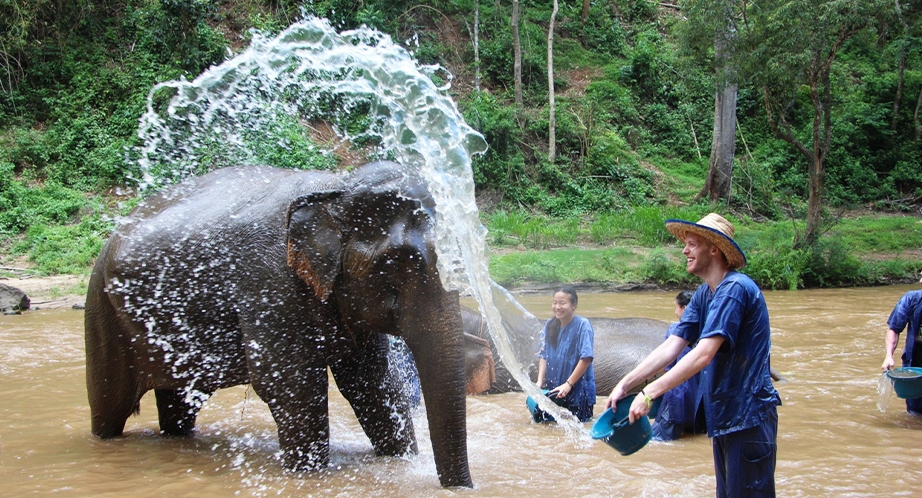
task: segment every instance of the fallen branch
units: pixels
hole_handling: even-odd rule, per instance
[[[24,268],[18,268],[12,267],[0,266],[0,270],[13,271],[27,272],[34,273],[34,270],[32,270]]]

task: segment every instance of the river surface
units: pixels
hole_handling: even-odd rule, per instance
[[[197,435],[188,439],[159,437],[153,392],[142,398],[140,415],[128,420],[124,437],[102,442],[91,435],[84,377],[83,312],[71,310],[36,310],[17,316],[0,316],[0,496],[276,496],[461,496],[482,497],[571,496],[714,496],[714,482],[710,442],[706,436],[686,436],[673,443],[652,443],[626,458],[604,444],[565,432],[552,424],[532,424],[522,393],[467,397],[468,443],[474,489],[440,489],[436,475],[423,407],[414,415],[421,454],[406,458],[377,458],[343,398],[331,386],[331,467],[325,472],[300,476],[287,475],[279,466],[276,429],[266,406],[246,386],[220,391],[206,403],[199,417]],[[779,409],[779,447],[776,480],[778,496],[910,496],[922,480],[922,419],[906,415],[904,402],[891,394],[879,409],[878,387],[887,316],[900,296],[918,285],[869,288],[766,293],[772,323],[772,363],[787,379],[776,384],[784,403]],[[581,294],[577,312],[583,316],[648,317],[673,321],[673,292]],[[522,305],[541,318],[550,317],[550,295],[517,296]]]

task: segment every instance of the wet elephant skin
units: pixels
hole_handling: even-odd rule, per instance
[[[146,391],[154,389],[162,434],[191,435],[200,406],[215,390],[249,382],[268,405],[277,425],[284,466],[296,471],[321,469],[329,464],[328,367],[379,455],[400,455],[418,451],[408,404],[387,367],[388,333],[402,337],[415,358],[426,403],[436,467],[442,486],[472,486],[467,459],[465,416],[464,347],[458,294],[443,289],[438,275],[433,228],[434,203],[422,180],[393,163],[379,161],[342,174],[257,167],[228,167],[182,183],[143,202],[111,236],[98,259],[89,283],[85,320],[86,370],[93,434],[102,438],[118,437]]]

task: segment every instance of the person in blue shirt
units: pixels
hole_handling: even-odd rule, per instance
[[[899,340],[899,334],[908,327],[902,361],[902,367],[922,367],[922,291],[910,291],[902,296],[893,310],[888,320],[888,329],[885,339],[885,358],[881,368],[885,371],[890,370],[895,364],[893,356]],[[907,411],[913,415],[922,416],[922,398],[906,399]],[[920,272],[920,284],[922,284],[922,272]]]
[[[616,385],[606,402],[606,408],[612,406],[631,389],[660,372],[691,343],[694,348],[670,370],[644,387],[631,403],[629,418],[631,423],[648,414],[654,400],[700,371],[700,384],[708,434],[711,439],[715,468],[717,497],[756,496],[775,496],[774,476],[777,451],[778,406],[782,402],[772,383],[769,366],[771,343],[768,309],[761,291],[752,279],[736,270],[744,266],[747,258],[733,239],[734,226],[719,214],[711,213],[697,223],[679,220],[667,220],[666,228],[684,244],[683,254],[686,258],[686,270],[704,281],[694,294],[673,334]]]
[[[571,287],[565,287],[554,293],[552,304],[553,317],[546,322],[542,335],[542,347],[538,355],[539,359],[537,383],[539,387],[551,390],[548,394],[559,405],[566,408],[582,422],[590,420],[593,415],[593,408],[596,402],[596,387],[592,363],[593,357],[594,332],[588,319],[575,314],[578,302],[577,292]]]
[[[653,440],[664,441],[669,441],[678,439],[684,431],[694,431],[697,408],[699,377],[700,373],[694,375],[678,386],[666,392],[662,397],[662,402],[652,427]],[[675,314],[680,320],[694,293],[693,291],[682,291],[675,298]],[[677,329],[679,322],[673,322],[667,331],[664,340],[668,340],[669,336]],[[667,369],[671,368],[692,349],[687,346],[676,360]]]

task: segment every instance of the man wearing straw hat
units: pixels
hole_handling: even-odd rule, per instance
[[[671,219],[666,221],[666,228],[684,244],[687,271],[705,281],[696,291],[674,332],[614,388],[605,407],[613,407],[616,401],[670,364],[690,343],[695,347],[664,375],[644,386],[630,406],[630,423],[648,414],[654,400],[701,370],[700,387],[703,397],[708,434],[712,441],[718,497],[757,496],[775,496],[774,477],[777,444],[777,406],[782,403],[770,377],[769,359],[771,343],[768,311],[761,291],[751,278],[736,271],[745,265],[747,259],[733,239],[734,226],[720,215],[711,213],[697,223]]]
[[[881,368],[885,371],[892,369],[895,364],[893,356],[899,340],[899,335],[904,329],[908,330],[906,337],[904,351],[902,355],[902,367],[922,367],[922,291],[917,290],[908,292],[901,297],[888,319],[888,329],[885,336],[885,358]],[[922,398],[910,398],[906,400],[907,412],[914,415],[922,416]],[[920,272],[919,284],[922,284],[922,272]]]

